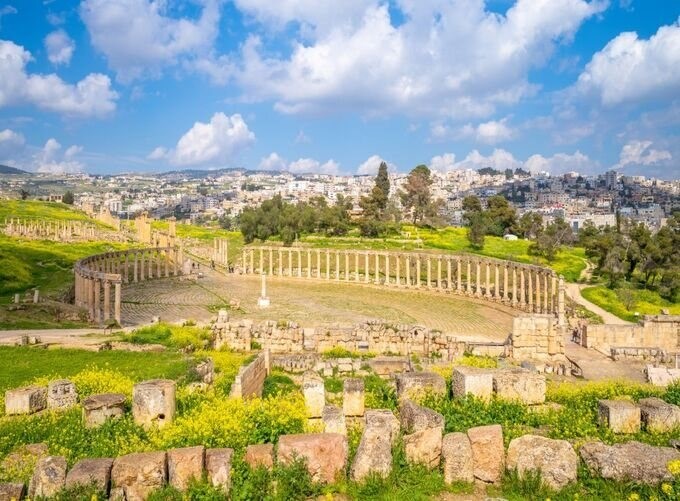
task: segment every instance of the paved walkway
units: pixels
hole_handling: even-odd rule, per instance
[[[614,315],[584,298],[581,294],[581,289],[582,289],[588,286],[584,284],[568,283],[566,285],[566,293],[569,298],[594,313],[598,314],[602,319],[605,324],[631,325],[631,322],[626,321]]]
[[[19,330],[10,330],[0,331],[0,345],[17,345],[21,340],[22,336],[34,336],[39,338],[43,344],[58,344],[63,347],[93,349],[109,338],[110,331],[108,330],[93,328],[85,329],[41,329]]]
[[[645,382],[645,377],[643,371],[645,364],[641,362],[627,361],[622,361],[616,362],[603,354],[593,349],[588,349],[578,344],[571,341],[571,334],[565,335],[565,352],[566,356],[581,368],[583,377],[587,380],[625,379],[640,382]]]

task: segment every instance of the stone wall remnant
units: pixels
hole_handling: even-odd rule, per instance
[[[304,374],[303,378],[302,389],[304,397],[308,418],[321,418],[325,404],[325,391],[323,379],[316,373],[312,371],[309,371]]]
[[[622,400],[600,400],[598,403],[598,418],[601,425],[607,427],[615,433],[624,434],[631,434],[639,431],[641,422],[641,412],[639,407],[630,401]]]
[[[83,410],[83,418],[85,426],[89,428],[97,427],[103,424],[108,419],[113,419],[121,417],[125,414],[125,395],[121,394],[109,393],[111,394],[103,394],[93,395],[85,399],[82,404]]]
[[[357,378],[348,378],[343,381],[343,412],[346,417],[360,417],[364,415],[365,395],[364,380]]]
[[[47,407],[47,389],[43,387],[34,385],[5,391],[5,415],[30,414],[43,410]]]
[[[314,481],[326,483],[332,483],[345,469],[348,456],[348,443],[345,435],[331,433],[284,435],[279,438],[277,453],[277,461],[283,464],[288,464],[297,458],[305,458],[307,468]]]
[[[174,419],[176,408],[176,384],[173,380],[158,379],[145,381],[137,384],[133,387],[132,407],[132,411],[135,423],[147,427],[155,425],[161,427],[171,423]]]
[[[118,457],[114,461],[111,473],[111,499],[123,499],[127,501],[145,501],[152,492],[166,485],[167,477],[167,458],[165,452],[146,452],[130,454]]]

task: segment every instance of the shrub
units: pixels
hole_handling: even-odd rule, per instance
[[[367,408],[380,409],[396,409],[397,405],[397,398],[395,389],[385,380],[374,374],[371,374],[364,379],[365,383],[365,404]]]
[[[299,390],[299,386],[288,376],[280,370],[274,370],[271,375],[270,375],[265,379],[263,391],[263,398],[270,396],[287,394]]]
[[[211,334],[209,330],[205,328],[200,328],[193,325],[187,325],[179,326],[163,323],[158,323],[135,330],[131,333],[123,337],[123,340],[129,342],[136,344],[160,344],[169,347],[179,349],[203,349],[207,346],[211,338]]]
[[[326,392],[333,393],[339,393],[343,391],[343,379],[336,377],[328,377],[324,379],[324,387]]]

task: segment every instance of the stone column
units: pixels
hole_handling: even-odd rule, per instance
[[[508,299],[508,268],[507,264],[503,264],[503,290],[502,295],[504,300],[507,301]]]
[[[88,308],[90,321],[95,321],[95,280],[89,277],[88,282]]]
[[[557,293],[558,279],[554,272],[551,276],[551,283],[550,306],[550,311],[555,314],[559,313],[558,312],[557,305]]]
[[[451,261],[450,256],[447,260],[447,288],[451,291],[453,287],[452,280],[452,270]]]
[[[476,287],[475,296],[480,297],[481,295],[481,264],[478,258],[476,261]]]
[[[426,268],[427,276],[427,283],[426,288],[429,289],[432,287],[432,279],[431,274],[432,270],[431,261],[431,257],[427,256],[427,264]]]
[[[401,257],[398,253],[398,255],[396,255],[396,285],[397,287],[401,287],[400,271],[400,265]]]
[[[316,265],[317,271],[316,275],[320,280],[321,276],[321,254],[320,250],[316,250]]]
[[[411,287],[411,259],[410,255],[406,255],[406,285],[407,287]]]
[[[543,310],[544,314],[549,312],[548,307],[548,299],[550,295],[549,293],[548,282],[548,274],[544,272],[543,277]]]
[[[524,268],[520,268],[519,272],[520,274],[520,280],[519,297],[518,297],[521,307],[525,307],[524,306],[526,302],[525,291],[525,272]]]
[[[442,288],[442,282],[441,278],[442,268],[441,256],[440,255],[437,259],[437,288],[440,289]]]
[[[250,271],[251,273],[255,273],[254,260],[254,250],[251,249],[249,252],[250,264]]]
[[[162,255],[161,251],[157,249],[155,252],[156,256],[156,261],[157,267],[156,278],[161,278],[162,275],[161,271],[162,259]]]
[[[139,281],[142,281],[146,279],[145,272],[144,264],[145,258],[145,252],[143,251],[139,251],[140,264],[140,268]]]
[[[516,305],[518,301],[517,296],[517,267],[514,265],[512,265],[512,305]]]
[[[163,255],[165,276],[167,279],[170,275],[169,264],[170,259],[169,258],[168,250],[164,250],[166,251],[163,251]]]
[[[500,294],[499,287],[500,283],[499,272],[499,267],[498,263],[495,263],[494,266],[495,269],[494,282],[493,297],[496,299],[500,298]]]
[[[527,277],[528,281],[528,302],[529,310],[533,312],[533,276],[532,278],[533,272],[530,270]]]
[[[111,312],[110,303],[110,282],[107,278],[104,283],[104,309],[103,320],[106,321],[110,318],[110,310]]]
[[[242,263],[243,273],[246,274],[247,274],[248,270],[247,269],[247,260],[246,251],[244,248],[242,251]]]
[[[330,268],[330,252],[329,250],[325,250],[326,260],[326,280],[330,280],[331,275]]]
[[[376,251],[375,256],[375,279],[374,277],[375,284],[379,284],[380,282],[380,270],[379,255]]]
[[[311,260],[311,250],[307,250],[307,277],[310,278],[311,278],[312,263]]]
[[[264,251],[261,247],[259,250],[259,272],[260,274],[264,273]]]
[[[297,255],[298,273],[298,277],[302,278],[302,259],[301,250],[299,249],[297,249]]]
[[[566,322],[565,315],[565,286],[564,279],[562,275],[560,275],[558,284],[557,309],[558,325],[564,326]]]
[[[385,253],[385,285],[390,285],[390,257],[389,253]]]
[[[359,260],[359,253],[355,251],[354,258],[355,264],[354,262],[355,276],[355,282],[359,282],[360,281]]]
[[[282,276],[283,274],[283,263],[282,250],[278,248],[277,253],[278,261],[277,265],[278,269],[278,276]]]
[[[344,277],[345,281],[349,281],[350,280],[349,263],[349,255],[348,251],[344,251],[345,261],[345,272]]]
[[[340,256],[339,251],[335,251],[335,280],[338,281],[340,280]]]
[[[457,258],[456,261],[457,272],[456,275],[457,279],[456,284],[456,290],[460,293],[462,289],[462,275],[461,262],[460,258]]]
[[[95,279],[94,282],[94,320],[96,323],[100,323],[101,319],[100,290],[101,292],[101,282],[99,279]]]
[[[421,283],[421,258],[419,254],[416,259],[416,287],[420,289]]]
[[[467,261],[467,265],[466,286],[466,292],[469,294],[473,293],[472,292],[472,287],[471,266],[471,261],[468,257]]]
[[[124,274],[123,279],[125,283],[129,283],[129,253],[125,251],[124,270]]]
[[[149,279],[153,278],[154,253],[155,252],[152,248],[148,255],[147,264],[148,277]]]
[[[120,326],[121,322],[121,282],[116,282],[114,286],[115,287],[114,308],[114,317],[116,321]]]
[[[293,276],[293,264],[292,251],[293,250],[289,249],[287,255],[288,253],[288,276],[291,277]]]
[[[365,262],[364,279],[365,283],[369,283],[370,281],[370,270],[369,253],[365,252],[364,256],[365,258]]]
[[[484,296],[488,298],[491,296],[490,287],[490,264],[487,260],[485,263],[486,273],[486,279],[485,292]]]

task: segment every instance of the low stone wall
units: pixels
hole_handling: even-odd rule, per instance
[[[582,343],[585,347],[597,350],[607,355],[611,355],[611,349],[620,347],[633,348],[653,348],[663,350],[669,353],[680,352],[680,315],[647,315],[636,324],[626,325],[587,325],[584,330],[582,338]]]
[[[264,385],[264,380],[270,372],[269,353],[266,349],[264,352],[258,355],[256,359],[246,366],[241,368],[232,385],[230,395],[239,398],[245,398],[254,396],[261,397]]]
[[[544,314],[533,314],[513,318],[513,325],[511,341],[512,349],[512,357],[519,360],[529,360],[548,361],[565,360],[565,352],[563,328],[557,325],[553,316]]]

